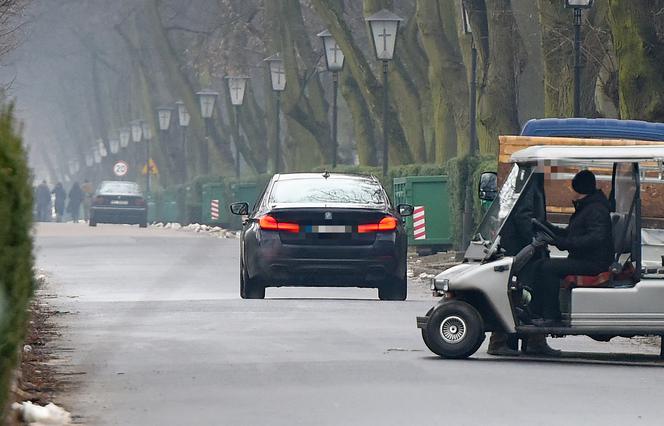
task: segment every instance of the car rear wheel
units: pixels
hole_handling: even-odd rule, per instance
[[[407,280],[405,277],[402,279],[394,279],[390,280],[385,284],[378,288],[378,295],[380,300],[393,301],[401,301],[406,300],[407,296]]]
[[[250,279],[243,264],[241,265],[240,278],[240,294],[242,299],[265,299],[265,286],[257,279]]]
[[[466,302],[453,300],[440,305],[430,314],[426,329],[422,331],[426,333],[425,343],[433,352],[444,358],[459,359],[469,357],[475,353],[483,342],[485,337],[483,321],[477,310]]]
[[[145,222],[143,222],[139,224],[139,227],[142,228],[147,228],[147,223]]]
[[[89,221],[89,226],[92,227],[96,227],[97,225],[97,223],[91,215]]]

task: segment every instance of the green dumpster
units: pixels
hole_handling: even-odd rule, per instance
[[[228,226],[231,220],[230,213],[228,206],[229,203],[227,198],[224,184],[218,183],[210,183],[202,185],[201,204],[201,213],[202,223],[207,225]]]
[[[177,199],[177,193],[174,191],[167,191],[162,194],[160,206],[160,220],[167,223],[179,222],[180,218]]]
[[[406,223],[409,245],[415,246],[418,253],[433,253],[450,248],[453,244],[450,213],[450,205],[447,176],[413,176],[413,177],[394,178],[394,197],[397,204],[404,203],[413,205],[415,209],[414,215],[407,218]]]
[[[257,201],[259,195],[258,182],[242,182],[231,184],[232,198],[231,202],[244,202],[248,203],[251,210]],[[240,216],[233,216],[230,223],[231,228],[240,230],[242,222]]]

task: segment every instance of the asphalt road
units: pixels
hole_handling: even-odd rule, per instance
[[[49,274],[48,303],[61,313],[55,317],[63,336],[54,343],[57,371],[76,385],[57,399],[85,424],[142,425],[290,425],[357,424],[406,425],[417,424],[490,425],[506,424],[661,425],[664,421],[662,398],[664,368],[654,362],[656,349],[624,340],[604,345],[585,338],[555,339],[551,345],[571,350],[648,353],[633,364],[632,357],[581,355],[563,360],[499,359],[486,356],[484,346],[474,358],[462,361],[440,360],[426,350],[414,321],[434,303],[421,284],[413,282],[407,302],[378,302],[375,289],[268,289],[266,300],[242,301],[238,295],[238,241],[179,231],[106,225],[90,228],[84,225],[48,224],[37,229],[37,264]]]

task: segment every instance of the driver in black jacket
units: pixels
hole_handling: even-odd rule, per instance
[[[561,319],[559,300],[560,280],[568,275],[597,275],[608,270],[613,260],[614,253],[609,202],[601,190],[596,188],[596,179],[592,172],[585,170],[576,174],[572,181],[572,187],[578,196],[574,201],[575,212],[571,217],[568,227],[564,229],[548,224],[556,235],[555,246],[570,253],[567,258],[549,258],[538,261],[539,280],[535,284],[532,311],[542,317],[533,319],[533,324],[546,327],[557,326]]]

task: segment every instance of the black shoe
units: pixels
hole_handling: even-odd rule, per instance
[[[549,328],[560,327],[564,327],[565,325],[562,321],[561,319],[534,318],[536,319],[532,319],[532,324],[538,327],[545,327]]]
[[[558,357],[562,355],[562,351],[555,349],[551,348],[548,344],[545,335],[531,335],[527,337],[527,342],[524,342],[522,352],[528,355],[535,355],[551,357]]]
[[[517,350],[511,348],[506,345],[504,345],[494,348],[490,347],[487,351],[488,355],[499,356],[519,356],[520,352]]]

